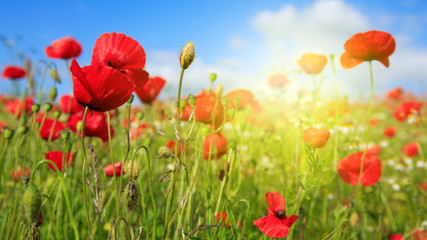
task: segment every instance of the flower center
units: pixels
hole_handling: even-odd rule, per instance
[[[125,71],[121,71],[120,69],[113,65],[114,64],[110,61],[107,62],[108,66],[109,66],[115,69],[124,74],[126,74],[126,72]]]
[[[277,211],[276,214],[279,219],[282,219],[283,217],[287,218],[286,217],[285,211]]]

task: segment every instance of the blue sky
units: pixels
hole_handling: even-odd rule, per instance
[[[104,32],[122,32],[140,42],[147,54],[147,62],[146,69],[150,74],[163,76],[167,79],[172,90],[169,95],[175,95],[179,73],[179,65],[178,58],[180,50],[189,39],[194,42],[197,57],[194,64],[187,72],[184,78],[184,95],[197,92],[208,84],[209,72],[218,73],[218,81],[224,84],[225,90],[236,88],[248,88],[259,94],[269,95],[265,82],[269,74],[275,71],[289,72],[298,67],[295,62],[304,52],[341,55],[344,42],[355,33],[374,29],[390,32],[396,39],[397,45],[395,54],[390,57],[391,65],[388,70],[379,63],[373,65],[376,84],[376,93],[382,93],[395,86],[400,86],[420,94],[427,91],[427,70],[427,2],[422,0],[396,1],[352,1],[336,0],[314,1],[282,1],[276,0],[258,1],[128,1],[121,3],[114,1],[10,1],[3,3],[0,12],[0,34],[16,42],[12,52],[26,50],[32,60],[45,59],[44,50],[53,40],[69,35],[78,40],[83,45],[83,53],[78,59],[80,65],[89,65],[95,40]],[[366,64],[351,70],[343,70],[337,61],[340,93],[351,95],[360,95],[369,91],[369,81]],[[3,44],[0,48],[0,69],[9,64],[20,63]],[[311,87],[311,78],[303,75],[290,76],[294,81],[294,88]],[[58,64],[63,78],[67,79],[64,63],[58,60],[53,61]],[[10,82],[0,81],[1,93],[7,92],[10,87]],[[61,85],[60,93],[67,93],[71,91],[68,82]],[[325,76],[332,85],[329,65],[325,70]],[[29,52],[30,48],[34,48],[37,52]]]

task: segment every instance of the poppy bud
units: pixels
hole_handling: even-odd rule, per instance
[[[226,108],[228,104],[228,98],[224,97],[221,99],[221,104],[222,104],[224,108]]]
[[[40,110],[40,105],[38,104],[33,104],[32,107],[32,112],[34,113],[38,113]]]
[[[180,109],[183,111],[185,109],[186,103],[185,101],[180,101]]]
[[[202,128],[201,126],[200,133],[203,137],[204,136],[207,135],[210,131],[209,127],[205,126],[203,126]]]
[[[44,104],[44,109],[47,113],[48,112],[52,109],[52,104],[48,103]]]
[[[159,149],[159,153],[162,158],[166,158],[166,159],[172,156],[172,152],[171,151],[168,147],[164,146],[161,146]]]
[[[118,221],[118,222],[115,227],[115,240],[128,240],[127,227],[127,223],[124,221]]]
[[[2,129],[3,135],[5,138],[6,139],[8,140],[12,138],[14,134],[14,130],[8,128],[4,128]]]
[[[57,88],[54,86],[50,89],[49,94],[49,100],[53,102],[53,100],[54,102],[57,96]]]
[[[350,218],[349,222],[350,220],[350,225],[353,227],[357,227],[359,223],[359,218],[358,214],[354,212],[354,213],[351,214]]]
[[[140,112],[139,111],[136,115],[136,118],[141,121],[144,117],[144,113]]]
[[[56,69],[52,68],[51,68],[49,72],[51,77],[55,82],[60,83],[61,83],[61,81],[58,74]]]
[[[137,207],[139,196],[139,191],[136,185],[133,181],[132,181],[128,183],[123,190],[122,195],[121,197],[123,206],[128,213],[130,213]]]
[[[234,140],[233,139],[230,143],[230,147],[232,150],[236,150],[237,148],[237,142]]]
[[[215,73],[211,73],[210,75],[210,79],[212,83],[216,80],[217,76]]]
[[[229,108],[227,111],[227,113],[230,118],[234,118],[235,114],[235,108]]]
[[[61,117],[61,112],[59,111],[55,111],[53,115],[53,116],[55,120],[59,119],[60,115]]]
[[[62,132],[61,134],[61,138],[65,141],[67,141],[68,140],[70,136],[70,132]]]
[[[239,104],[239,98],[234,98],[233,101],[235,107],[236,105],[236,108]]]
[[[220,99],[222,95],[223,90],[223,86],[221,82],[217,87],[215,91],[215,95],[216,99]]]
[[[33,185],[29,185],[25,190],[23,195],[22,202],[23,207],[24,211],[24,215],[29,225],[31,226],[35,225],[38,221],[41,208],[42,204],[41,194],[37,186]]]
[[[126,166],[125,171],[127,173],[132,173],[132,177],[135,178],[137,178],[139,176],[140,170],[140,166],[138,162],[134,161],[133,164],[133,168],[132,165],[132,161],[129,161]]]
[[[134,95],[131,95],[128,101],[126,102],[130,104],[132,103],[134,99]]]
[[[329,57],[331,60],[331,62],[334,61],[335,55],[334,54],[330,54]]]
[[[28,132],[28,127],[24,126],[20,126],[18,129],[18,133],[22,135]]]
[[[190,94],[189,94],[187,98],[188,101],[192,108],[194,108],[195,102],[196,100],[194,95]]]
[[[186,69],[190,66],[194,59],[195,55],[194,46],[192,41],[189,41],[183,49],[180,55],[180,64],[182,69]]]

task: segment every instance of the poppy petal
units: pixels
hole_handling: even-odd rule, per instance
[[[341,64],[344,69],[349,69],[354,67],[358,65],[363,62],[363,61],[353,58],[352,58],[348,52],[345,52],[341,55],[340,60]]]
[[[285,208],[285,200],[283,196],[277,192],[269,192],[265,194],[265,197],[270,209],[274,214],[274,216],[276,216],[275,212],[276,213],[279,211],[283,211]],[[269,213],[271,213],[270,210]]]
[[[283,238],[287,236],[289,232],[289,227],[281,222],[283,221],[278,218],[273,216],[267,216],[253,221],[253,224],[257,226],[262,233],[269,237],[274,238]]]

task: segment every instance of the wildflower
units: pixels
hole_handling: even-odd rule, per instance
[[[337,169],[338,173],[342,180],[353,186],[357,185],[359,181],[360,174],[360,170],[363,154],[363,152],[360,152],[349,155],[347,158],[342,159],[338,162]],[[381,177],[381,169],[382,167],[380,159],[375,155],[367,151],[363,163],[363,170],[361,180],[361,184],[364,186],[371,186],[377,183]]]
[[[395,110],[393,113],[393,114],[398,121],[401,122],[405,121],[409,116],[417,114],[419,111],[421,107],[421,103],[419,102],[402,102]]]
[[[300,66],[307,74],[311,74],[312,75],[320,73],[324,68],[327,63],[327,58],[325,55],[321,55],[313,53],[306,53],[301,56],[301,58],[297,60],[297,62]]]
[[[305,143],[311,143],[311,145],[315,148],[319,148],[324,146],[327,142],[330,136],[330,133],[328,129],[322,129],[308,128],[303,131],[303,139]]]
[[[226,221],[227,217],[228,217],[226,212],[221,212],[217,214],[216,217],[216,222],[220,221],[221,218],[222,220],[222,225],[224,228]],[[231,226],[228,220],[226,226],[229,230],[231,227]]]
[[[82,48],[79,42],[76,41],[76,40],[69,36],[68,36],[56,40],[52,42],[51,46],[46,47],[45,50],[46,55],[50,58],[63,59],[69,59],[78,57],[81,53],[82,52]]]
[[[122,162],[117,162],[114,164],[114,168],[112,163],[107,164],[102,170],[104,172],[105,172],[107,177],[113,177],[114,175],[114,170],[115,168],[115,176],[118,177],[125,172],[122,169]]]
[[[387,98],[389,99],[398,100],[402,100],[403,96],[402,97],[403,91],[401,87],[397,87],[397,88],[390,90],[387,94]]]
[[[254,95],[251,91],[244,89],[236,89],[227,93],[225,96],[228,100],[228,108],[234,108],[235,106],[234,99],[238,99],[237,109],[242,109],[247,105],[251,103],[254,99]]]
[[[276,72],[276,73],[271,74],[268,78],[267,82],[270,88],[283,88],[291,83],[291,81],[287,75],[283,73],[279,72]]]
[[[11,65],[4,67],[2,74],[2,78],[8,78],[12,80],[16,80],[20,78],[22,78],[26,76],[26,71],[22,68],[18,66],[9,66]]]
[[[203,149],[204,159],[207,160],[209,159],[209,155],[212,159],[217,159],[224,155],[227,151],[228,144],[227,140],[223,134],[219,133],[215,133],[206,137],[205,142],[204,140],[204,145]]]
[[[61,172],[64,170],[62,169],[67,167],[74,161],[75,155],[68,152],[66,154],[66,158],[67,159],[63,160],[63,152],[59,151],[52,151],[45,154],[45,158],[54,162],[55,164]],[[54,171],[56,171],[54,167],[51,163],[48,163],[48,167]],[[63,166],[63,161],[65,162],[65,166]]]
[[[209,94],[200,94],[196,96],[194,117],[196,118],[196,121],[202,122],[207,124],[211,124],[214,122],[215,127],[219,127],[223,123],[224,119],[224,109],[220,101],[216,98],[214,92]],[[188,120],[193,110],[187,100],[186,103],[185,108],[182,114],[182,120]]]
[[[59,121],[48,118],[46,118],[40,130],[40,137],[45,140],[49,140],[49,137],[51,137],[51,140],[54,141],[60,137],[61,136],[61,132],[66,126],[66,125]],[[40,119],[36,122],[42,122],[42,120]],[[52,128],[53,126],[53,130]]]
[[[399,234],[390,234],[389,236],[389,240],[403,240],[403,235]]]
[[[143,103],[150,104],[155,100],[160,93],[166,82],[163,78],[156,76],[157,77],[149,78],[146,84],[141,87],[135,89],[135,91],[138,97]]]
[[[416,143],[414,142],[412,142],[407,144],[403,147],[403,151],[407,156],[412,157],[417,154],[418,154],[418,147]]]
[[[92,112],[86,115],[84,134],[85,136],[94,137],[98,137],[104,142],[108,141],[108,127],[105,113],[96,112]],[[78,122],[82,121],[84,112],[79,112],[70,116],[67,122],[67,126],[75,133],[80,134],[77,130],[77,126]],[[114,129],[111,125],[111,137],[114,137]]]
[[[344,45],[345,50],[340,59],[342,67],[346,69],[352,68],[358,65],[364,61],[379,60],[384,66],[389,67],[389,61],[388,57],[394,52],[395,48],[395,41],[392,35],[386,32],[373,30],[366,32],[362,33],[358,33],[351,37]]]
[[[283,238],[287,236],[289,232],[290,228],[298,218],[297,214],[287,217],[285,213],[285,200],[283,196],[277,192],[269,192],[265,194],[265,197],[269,206],[268,211],[268,216],[253,221],[253,224],[257,226],[262,233],[269,237],[274,238]]]
[[[391,126],[387,127],[384,131],[384,135],[388,137],[393,137],[395,135],[396,131],[395,127]]]
[[[15,181],[19,181],[21,178],[21,177],[25,176],[29,176],[30,174],[30,170],[27,168],[25,168],[25,171],[22,166],[18,166],[17,169],[17,171],[13,170],[11,171],[11,175],[12,179],[17,180]]]
[[[84,106],[87,106],[94,111],[103,112],[115,109],[128,101],[136,87],[145,84],[148,79],[148,73],[141,69],[145,66],[145,52],[139,43],[133,39],[123,34],[117,33],[103,33],[96,41],[93,52],[91,65],[81,68],[75,59],[73,59],[70,69],[73,75],[73,89],[74,95],[79,103]]]
[[[18,109],[18,113],[17,115],[18,119],[21,115],[23,109],[28,115],[31,111],[31,110],[33,102],[33,98],[32,97],[28,97],[25,99],[25,106],[23,106],[24,104],[22,104],[21,99],[17,99],[9,101],[6,105],[6,109],[13,115],[15,115],[15,114]]]

